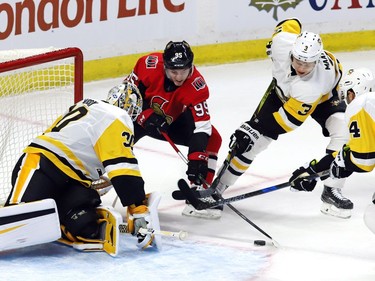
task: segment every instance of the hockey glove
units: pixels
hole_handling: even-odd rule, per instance
[[[291,191],[304,191],[311,192],[315,187],[317,183],[317,179],[307,179],[306,177],[310,175],[316,174],[314,167],[317,162],[314,158],[310,163],[307,163],[303,166],[302,166],[293,172],[292,176],[289,180],[289,182],[291,186]]]
[[[186,173],[187,175],[189,180],[193,183],[197,185],[199,185],[203,184],[202,180],[201,178],[205,179],[207,175],[208,171],[208,157],[207,153],[201,152],[193,152],[188,155],[188,161],[189,159],[188,168]]]
[[[157,114],[153,111],[154,110],[150,108],[145,110],[139,115],[137,119],[137,123],[144,128],[147,132],[147,133],[151,135],[156,134],[160,134],[160,131],[165,131],[168,129],[168,125],[165,118],[162,116]]]
[[[345,158],[347,153],[350,153],[350,149],[349,146],[344,145],[342,149],[338,152],[337,156],[331,164],[330,169],[330,177],[334,179],[337,178],[344,178],[349,177],[352,173],[352,171],[350,171],[346,170],[344,157]]]
[[[247,122],[245,122],[241,124],[241,126],[231,135],[230,139],[230,143],[229,146],[231,149],[235,149],[236,153],[236,155],[240,155],[246,152],[250,151],[254,144],[259,138],[260,137],[260,133],[256,130],[251,127]]]
[[[151,219],[148,209],[147,205],[142,205],[136,206],[133,204],[128,206],[127,215],[127,232],[131,233],[133,236],[137,236],[138,240],[137,247],[144,249],[152,243],[153,239],[152,235],[148,234],[143,234],[139,233],[140,228],[147,229]]]

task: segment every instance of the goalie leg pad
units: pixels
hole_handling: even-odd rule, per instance
[[[97,212],[100,218],[99,221],[101,226],[100,229],[100,240],[104,241],[103,248],[106,252],[112,256],[116,256],[118,254],[120,238],[119,240],[119,234],[120,232],[119,227],[123,222],[122,215],[112,207],[108,206],[100,206],[97,208]]]
[[[160,202],[161,198],[161,196],[159,192],[153,192],[149,194],[148,199],[148,208],[150,213],[151,221],[151,226],[154,230],[159,231],[160,231],[160,224],[158,214],[158,206]],[[162,249],[162,238],[158,235],[154,235],[152,245],[156,248],[160,250]]]
[[[107,206],[99,206],[96,210],[99,217],[97,223],[99,226],[99,233],[97,239],[90,239],[79,236],[75,236],[70,233],[62,225],[62,229],[65,235],[65,237],[58,240],[62,244],[70,246],[77,250],[90,252],[93,251],[104,251],[113,257],[118,255],[119,247],[119,227],[123,222],[121,215],[114,208]]]
[[[38,201],[9,206],[0,209],[0,251],[14,249],[51,242],[61,238],[60,224],[56,204],[52,198]]]

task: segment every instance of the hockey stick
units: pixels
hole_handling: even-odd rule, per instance
[[[213,208],[224,205],[227,205],[233,202],[240,201],[244,199],[271,192],[290,186],[290,182],[286,182],[254,191],[224,199],[224,198],[220,199],[216,202],[210,203],[201,201],[195,194],[184,180],[179,180],[178,185],[179,189],[184,193],[188,201],[198,210],[206,209],[209,208]],[[327,175],[330,171],[325,171],[312,175],[306,177],[306,179],[311,180],[323,176]]]
[[[146,235],[149,234],[159,235],[178,238],[181,240],[185,240],[188,236],[188,233],[185,231],[173,232],[171,231],[157,230],[150,228],[140,228],[138,232],[139,233]],[[129,234],[131,233],[127,232],[127,224],[120,224],[119,227],[119,232],[122,234]]]
[[[210,196],[216,191],[216,188],[222,176],[226,170],[229,166],[231,161],[235,155],[236,153],[235,149],[231,149],[228,155],[223,164],[219,173],[215,179],[211,186],[206,189],[202,190],[191,190],[191,192],[194,192],[196,197],[198,198],[202,198]],[[184,194],[181,190],[177,190],[172,193],[172,197],[176,200],[186,200],[186,196]]]
[[[278,247],[279,243],[278,243],[268,234],[249,219],[229,203],[225,204],[244,220],[264,235],[272,241],[274,246]],[[180,157],[185,163],[186,165],[189,162],[170,138],[165,132],[161,132],[161,133],[174,149]],[[177,183],[180,185],[180,181],[181,182],[185,183],[190,192],[191,190],[185,180],[181,180]],[[230,159],[234,157],[235,153],[232,149],[229,157]],[[208,184],[203,177],[200,177],[203,182],[208,186],[210,186]],[[219,200],[223,200],[222,196],[218,194]],[[220,173],[220,177],[224,172],[224,168]],[[226,167],[228,167],[230,162],[228,159],[228,163]],[[195,200],[199,200],[201,203],[201,201],[193,196]],[[191,204],[195,207],[193,203]]]

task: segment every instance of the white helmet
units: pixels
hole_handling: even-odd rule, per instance
[[[109,92],[106,101],[111,104],[123,109],[127,112],[134,122],[142,110],[143,100],[139,90],[136,85],[128,81],[124,81],[123,84],[113,87]]]
[[[322,41],[319,35],[314,33],[306,31],[300,34],[299,34],[296,40],[293,45],[291,53],[292,53],[293,57],[301,61],[306,62],[314,62],[318,60],[322,51],[323,51],[323,46]]]
[[[371,70],[366,68],[357,68],[355,69],[350,69],[345,76],[341,80],[339,84],[339,96],[340,100],[346,100],[348,90],[352,90],[355,94],[357,96],[374,90],[374,78],[373,74]]]

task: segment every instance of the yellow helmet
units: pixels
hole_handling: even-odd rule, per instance
[[[123,83],[112,88],[109,92],[106,101],[111,104],[123,109],[127,112],[134,122],[138,116],[142,111],[143,100],[139,90],[136,85],[128,81],[124,81]]]

